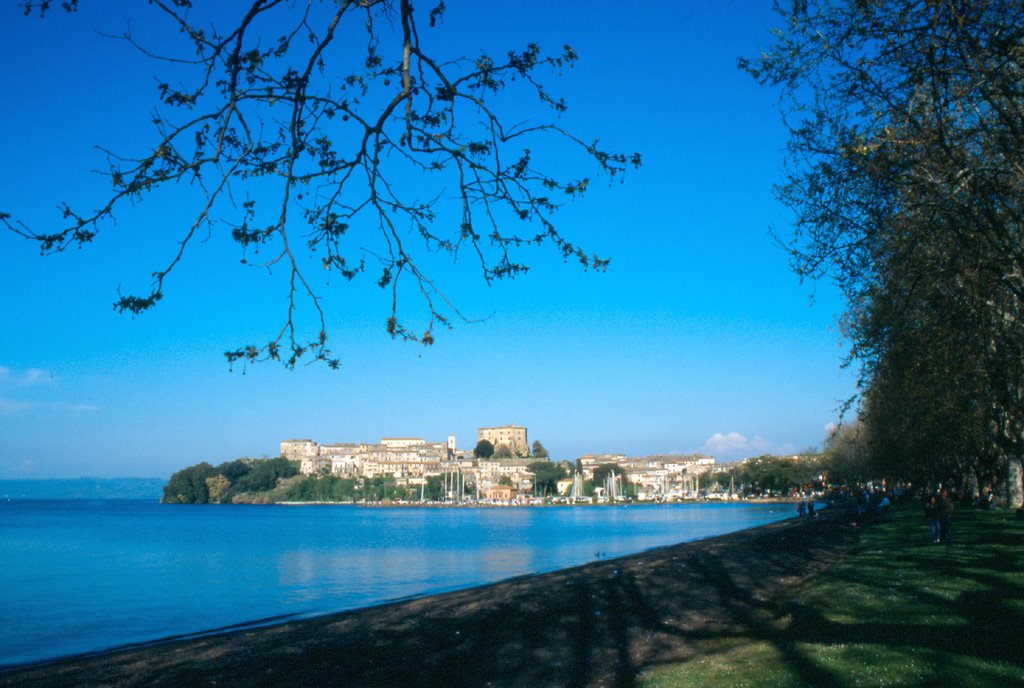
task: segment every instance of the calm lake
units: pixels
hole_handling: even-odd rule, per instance
[[[370,508],[354,506],[243,506],[161,505],[150,501],[0,501],[0,606],[5,620],[0,625],[0,666],[20,664],[288,615],[308,616],[479,585],[530,573],[543,572],[752,527],[794,516],[791,504],[691,504],[648,506],[524,508]]]

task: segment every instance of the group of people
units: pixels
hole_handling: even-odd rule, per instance
[[[812,501],[801,500],[797,507],[798,517],[808,516],[813,517],[815,514],[815,503]]]
[[[858,489],[855,495],[856,513],[858,518],[880,517],[888,513],[894,501],[902,495],[902,489],[896,489],[889,491],[876,488],[870,490]]]
[[[952,519],[954,507],[952,499],[947,488],[942,488],[938,493],[930,496],[925,506],[925,517],[929,525],[933,543],[941,543],[950,544],[952,540]]]

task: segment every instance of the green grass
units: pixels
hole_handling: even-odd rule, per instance
[[[851,555],[798,587],[789,598],[778,602],[770,613],[732,636],[706,639],[688,662],[651,668],[638,681],[645,688],[683,688],[702,686],[762,687],[829,686],[1024,686],[1024,523],[1011,512],[957,512],[954,524],[954,545],[932,545],[921,510],[915,503],[863,531]]]

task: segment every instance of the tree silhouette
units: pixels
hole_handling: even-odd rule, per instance
[[[1024,7],[1017,2],[937,0],[933,2],[808,0],[775,6],[785,17],[785,27],[758,59],[740,62],[758,81],[779,89],[790,134],[790,161],[778,197],[795,212],[794,236],[788,243],[794,268],[801,277],[832,279],[849,302],[840,324],[851,345],[850,362],[859,366],[864,416],[873,453],[886,459],[897,474],[946,480],[955,475],[969,483],[1001,477],[1009,503],[1023,502],[1020,458],[1024,444],[1024,225],[1024,101],[1021,75],[1024,68]]]
[[[179,230],[178,249],[154,272],[148,292],[119,295],[114,309],[134,316],[153,308],[163,297],[171,275],[198,240],[209,232],[228,232],[240,248],[242,262],[261,270],[284,270],[288,276],[287,304],[281,327],[262,343],[247,343],[224,353],[230,363],[275,360],[291,368],[303,357],[339,366],[329,347],[322,291],[313,278],[313,267],[348,281],[366,273],[391,295],[386,328],[393,338],[433,344],[436,330],[464,317],[427,272],[423,258],[433,252],[473,255],[486,282],[515,277],[529,270],[520,254],[526,246],[546,244],[588,269],[604,270],[608,260],[587,252],[556,229],[552,216],[563,202],[585,194],[591,179],[550,174],[537,163],[537,151],[558,145],[558,169],[564,169],[566,144],[599,172],[613,177],[640,164],[640,155],[610,152],[561,128],[556,121],[567,105],[544,87],[541,76],[570,68],[578,56],[569,45],[550,55],[533,43],[520,50],[451,59],[428,31],[444,19],[445,2],[436,2],[426,11],[415,11],[411,0],[343,0],[326,3],[292,3],[281,0],[251,0],[227,27],[213,16],[224,9],[195,5],[187,0],[155,0],[140,10],[177,28],[177,44],[143,45],[130,31],[117,36],[175,75],[158,81],[150,148],[135,152],[106,149],[111,193],[88,210],[61,203],[62,224],[41,232],[0,211],[2,225],[36,242],[45,255],[90,243],[113,223],[123,205],[143,205],[172,188],[191,191],[191,212]],[[402,294],[417,294],[426,314],[423,326],[408,325],[399,309]],[[547,112],[546,121],[523,121],[521,104],[529,97]],[[25,13],[47,14],[51,1],[24,2]],[[61,7],[74,13],[79,2],[71,0]],[[299,319],[303,310],[312,315],[313,325]]]
[[[473,452],[475,457],[480,458],[489,458],[495,454],[495,447],[489,440],[483,439],[478,442]]]

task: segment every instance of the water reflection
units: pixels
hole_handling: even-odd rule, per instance
[[[473,550],[433,550],[425,548],[412,548],[335,552],[306,549],[282,552],[277,561],[277,582],[287,602],[317,609],[334,609],[338,601],[347,607],[357,607],[388,600],[455,589],[505,579],[551,566],[550,559],[534,548],[523,546],[497,547],[491,546]]]
[[[350,507],[166,506],[150,503],[0,502],[0,605],[7,619],[0,626],[0,666],[215,628],[276,615],[319,613],[360,607],[400,598],[484,584],[758,525],[790,516],[790,509],[769,505],[679,505],[623,508],[385,509]]]
[[[363,509],[311,508],[301,518],[319,526],[279,552],[276,561],[277,583],[286,605],[303,607],[305,611],[325,611],[363,606],[400,598],[484,584],[526,574],[547,571],[739,529],[787,516],[775,506],[723,505],[675,505],[658,507],[549,509]]]

